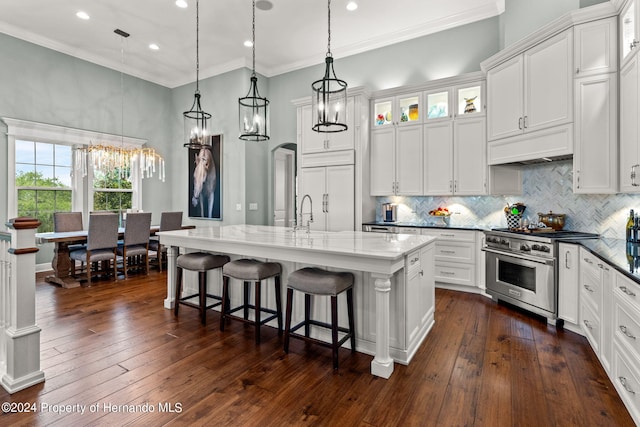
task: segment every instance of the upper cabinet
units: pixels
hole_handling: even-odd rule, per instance
[[[373,129],[377,129],[390,126],[402,126],[418,124],[422,122],[421,97],[420,93],[416,93],[378,99],[373,102],[373,117],[371,121]]]
[[[311,105],[304,105],[301,109],[302,154],[318,153],[330,151],[337,151],[341,150],[354,149],[354,135],[355,119],[354,97],[349,97],[347,101],[347,130],[343,132],[329,133],[320,133],[312,130],[313,121]]]
[[[628,193],[640,191],[640,154],[638,148],[639,125],[640,115],[640,99],[639,82],[640,74],[638,70],[640,66],[638,55],[634,55],[632,59],[623,66],[620,72],[620,168],[619,172],[620,180],[620,191]]]
[[[568,30],[548,39],[488,71],[487,76],[489,106],[488,111],[488,137],[490,141],[569,123],[573,120],[572,109],[572,66],[573,32]]]
[[[640,13],[636,0],[629,0],[619,15],[619,26],[620,32],[619,36],[620,44],[621,63],[626,63],[630,57],[635,55],[640,39],[638,24],[638,14]]]
[[[608,18],[577,25],[574,28],[574,68],[575,77],[584,77],[592,75],[614,72],[617,70],[618,57],[617,52],[617,21],[616,17]]]

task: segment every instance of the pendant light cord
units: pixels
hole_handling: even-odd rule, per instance
[[[332,56],[330,48],[331,38],[331,7],[330,9],[331,0],[328,0],[328,36],[327,55],[328,57]]]
[[[196,93],[199,94],[199,1],[196,1]]]
[[[252,76],[256,76],[255,69],[255,0],[253,0],[252,5],[252,14],[253,12],[252,19]]]

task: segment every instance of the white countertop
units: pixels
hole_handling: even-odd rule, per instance
[[[296,249],[307,252],[316,252],[373,257],[378,257],[382,259],[397,259],[435,240],[432,236],[377,233],[370,233],[358,231],[325,232],[319,231],[311,231],[307,234],[305,230],[299,230],[295,231],[291,228],[242,224],[217,227],[199,227],[194,229],[158,232],[161,242],[178,239],[187,239],[192,242],[197,240],[249,244],[253,246]]]

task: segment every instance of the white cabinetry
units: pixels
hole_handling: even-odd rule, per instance
[[[609,334],[613,336],[613,356],[610,377],[619,394],[636,423],[640,425],[640,298],[640,285],[618,272],[615,278],[616,283],[613,292],[613,311],[612,328]]]
[[[576,77],[585,77],[591,75],[608,73],[617,71],[617,17],[611,17],[605,19],[597,20],[574,26],[574,71]]]
[[[354,130],[355,117],[354,98],[350,97],[347,101],[347,130],[343,132],[329,133],[320,133],[312,130],[313,121],[311,104],[301,107],[301,116],[302,145],[301,150],[303,154],[318,153],[328,151],[354,149]]]
[[[372,130],[371,141],[371,195],[375,196],[394,195],[422,195],[422,125],[417,125],[398,125],[381,127]]]
[[[310,225],[311,230],[334,231],[354,230],[355,226],[354,220],[355,200],[354,193],[355,189],[354,182],[354,164],[317,167],[306,167],[300,169],[301,190],[299,194],[300,198],[307,193],[314,203],[313,210],[314,221]],[[306,215],[301,226],[305,225],[308,218]],[[305,213],[310,209],[305,205]]]
[[[620,47],[621,63],[623,64],[636,54],[640,39],[638,23],[639,21],[638,17],[640,11],[636,0],[629,0],[620,13],[619,17],[620,21],[620,33],[619,37],[620,43]]]
[[[487,74],[488,90],[488,137],[490,141],[572,122],[572,51],[573,45],[572,30],[567,30],[527,50],[523,53],[489,70]]]
[[[638,55],[634,55],[623,67],[620,72],[620,186],[620,191],[628,193],[640,191],[640,156],[638,140],[639,132],[640,111],[639,104],[640,103],[639,80],[640,75],[638,71],[640,58]]]
[[[577,326],[579,322],[579,247],[575,245],[563,243],[559,243],[558,248],[559,252],[558,279],[559,284],[558,295],[558,317],[573,326]]]
[[[435,248],[435,280],[438,285],[449,288],[467,290],[470,288],[477,288],[476,275],[476,232],[469,230],[458,230],[446,229],[426,228],[422,230],[422,234],[437,237]]]
[[[580,78],[575,80],[575,124],[574,169],[574,178],[573,189],[574,193],[616,193],[618,188],[618,179],[617,164],[618,160],[617,141],[617,81],[616,72]]]
[[[406,316],[406,338],[408,343],[420,342],[421,336],[428,330],[430,319],[433,319],[434,312],[426,308],[435,307],[435,293],[433,271],[433,245],[430,246],[414,253],[409,255],[406,262],[406,280],[407,294],[412,297],[407,299]],[[410,354],[414,353],[416,349],[411,349]]]

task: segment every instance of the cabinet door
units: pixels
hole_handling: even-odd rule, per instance
[[[481,195],[486,194],[486,183],[487,173],[485,120],[481,117],[463,120],[455,120],[454,125],[454,193],[460,195]]]
[[[445,195],[452,194],[453,190],[453,125],[452,121],[448,121],[429,124],[424,126],[424,182],[423,190],[425,195]]]
[[[524,80],[525,84],[523,125],[526,131],[533,131],[572,122],[573,118],[572,111],[573,106],[572,87],[572,54],[573,44],[572,31],[568,30],[551,38],[530,49],[524,53]]]
[[[301,125],[302,145],[301,149],[303,154],[322,152],[325,151],[326,141],[328,133],[319,133],[312,130],[313,121],[312,118],[312,108],[310,104],[305,106],[301,107]]]
[[[617,21],[616,17],[604,19],[574,26],[574,60],[575,76],[582,77],[597,74],[612,72],[617,71]]]
[[[575,114],[574,167],[574,193],[591,193],[600,194],[617,192],[617,182],[618,178],[617,165],[618,160],[617,145],[617,79],[615,73],[582,78],[575,81]]]
[[[624,63],[632,57],[631,53],[637,50],[639,37],[638,36],[638,32],[637,9],[636,0],[629,0],[620,13],[620,54],[622,59],[621,63]]]
[[[488,104],[487,108],[488,122],[488,140],[494,140],[522,133],[523,101],[523,57],[520,55],[501,64],[487,72]]]
[[[638,98],[638,58],[629,61],[621,70],[620,75],[620,160],[620,192],[638,192],[640,187],[634,185],[631,177],[632,167],[638,175],[634,183],[640,183],[640,168],[638,165],[638,126],[639,119]]]
[[[370,173],[371,183],[371,196],[380,196],[393,195],[395,187],[395,139],[394,141],[395,129],[391,126],[386,126],[375,129],[371,133]]]
[[[300,204],[304,196],[308,194],[311,198],[313,206],[312,212],[314,221],[310,225],[310,229],[322,231],[326,231],[325,217],[323,205],[325,190],[325,181],[326,167],[311,167],[300,169],[300,190],[298,194],[298,206],[297,215],[300,219]],[[305,203],[305,215],[303,215],[302,223],[297,226],[306,226],[309,217],[306,213],[311,211],[308,200]]]
[[[558,317],[577,326],[579,320],[579,247],[575,245],[560,243],[558,247],[559,251],[558,268],[559,277],[558,300]]]
[[[422,157],[422,133],[423,127],[420,125],[399,127],[396,130],[396,195],[422,195],[423,172]]]
[[[602,328],[601,351],[600,358],[604,367],[607,372],[611,372],[613,352],[613,338],[614,334],[613,317],[614,304],[613,299],[613,288],[615,278],[613,268],[606,263],[598,264],[603,271],[602,276],[603,283],[602,296],[601,326]]]
[[[326,231],[343,231],[348,230],[352,232],[355,228],[355,176],[354,165],[343,165],[341,166],[331,166],[326,168],[326,186],[324,202],[319,198],[320,208],[317,210],[323,210],[326,217]]]
[[[326,149],[334,151],[339,150],[353,149],[355,140],[354,138],[355,132],[355,110],[354,106],[355,102],[353,96],[347,99],[347,124],[348,128],[346,131],[334,133],[326,134],[327,142]]]

